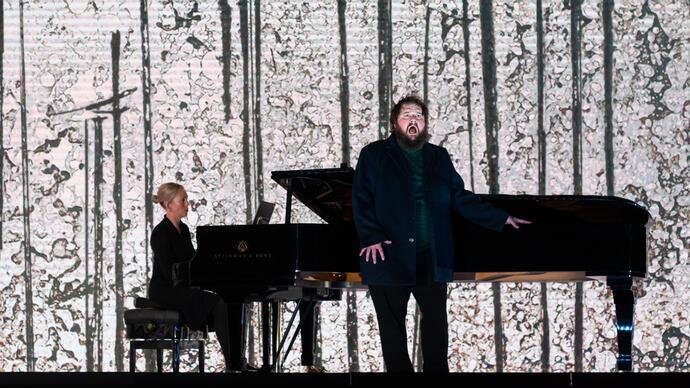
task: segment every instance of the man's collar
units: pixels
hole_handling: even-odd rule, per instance
[[[397,141],[395,136],[392,132],[386,140],[386,147],[389,148],[396,147],[397,145]]]

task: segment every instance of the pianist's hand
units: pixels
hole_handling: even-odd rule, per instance
[[[384,261],[385,259],[383,252],[382,244],[384,243],[388,245],[393,242],[389,240],[387,240],[382,243],[379,243],[371,245],[362,249],[359,254],[360,258],[365,253],[365,261],[368,262],[371,255],[373,260],[373,264],[377,264],[376,263],[377,252],[381,257],[381,261]]]
[[[526,220],[511,216],[509,216],[506,221],[505,224],[509,224],[510,225],[515,229],[519,229],[519,224],[531,224],[531,221]]]

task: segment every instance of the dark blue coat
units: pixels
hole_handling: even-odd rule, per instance
[[[360,268],[364,283],[370,285],[416,285],[415,206],[410,168],[393,135],[386,140],[380,140],[365,146],[361,151],[355,173],[353,185],[353,214],[361,248],[387,240],[393,241],[390,245],[383,244],[385,261],[360,260]],[[508,216],[506,212],[480,200],[478,196],[464,188],[464,182],[453,166],[449,154],[444,148],[427,143],[423,147],[423,184],[432,230],[431,252],[433,261],[433,279],[438,282],[449,282],[453,279],[454,257],[454,244],[451,220],[452,211],[457,212],[469,221],[499,232],[503,227]]]

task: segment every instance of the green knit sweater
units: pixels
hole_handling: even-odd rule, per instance
[[[398,143],[409,165],[412,177],[412,187],[415,200],[415,229],[416,249],[418,253],[430,249],[431,233],[431,224],[424,194],[423,177],[423,153],[421,148],[417,149],[409,148],[402,144]]]

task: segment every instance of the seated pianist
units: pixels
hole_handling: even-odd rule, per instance
[[[195,254],[188,226],[180,220],[187,216],[189,203],[186,191],[182,185],[170,182],[161,185],[153,197],[153,202],[161,205],[165,212],[163,219],[153,230],[150,241],[153,252],[153,272],[149,286],[149,299],[167,308],[181,312],[183,323],[193,330],[201,330],[206,324],[215,331],[223,353],[226,371],[235,371],[244,369],[241,347],[241,304],[231,304],[229,313],[228,304],[217,294],[180,284],[175,285],[173,281],[173,264],[191,260]]]

